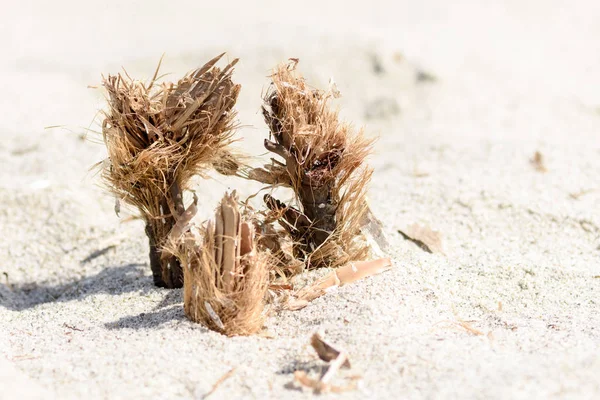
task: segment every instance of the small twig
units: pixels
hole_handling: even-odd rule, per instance
[[[115,244],[111,244],[101,249],[94,251],[81,261],[80,264],[85,264],[107,253],[111,250],[117,247],[117,245]]]
[[[67,328],[72,330],[77,331],[83,332],[84,330],[73,326],[66,323],[63,323],[63,326]]]
[[[481,331],[473,327],[466,321],[459,320],[457,324],[466,330],[473,335],[480,336],[485,334]]]
[[[430,253],[437,253],[445,255],[443,248],[441,234],[437,231],[433,231],[428,225],[422,226],[416,223],[409,226],[404,230],[398,229],[398,233],[402,235],[404,239],[413,242],[423,250]]]
[[[200,398],[205,399],[215,392],[220,385],[232,375],[236,368],[234,367],[227,372],[218,379],[213,385],[210,391],[202,396],[203,397]]]
[[[21,355],[15,356],[11,358],[11,361],[20,361],[37,359],[41,358],[40,356],[36,356],[32,355],[28,354],[30,355]]]
[[[6,285],[10,290],[12,290],[12,286],[9,281],[9,276],[7,272],[4,271],[2,272],[5,277]]]
[[[577,200],[581,198],[581,197],[590,193],[592,193],[598,190],[598,188],[590,188],[592,189],[582,190],[578,191],[580,192],[570,193],[569,192],[569,197],[575,200]]]
[[[347,361],[348,357],[345,352],[341,351],[337,357],[330,365],[326,372],[322,377],[320,381],[322,384],[326,385],[330,382],[333,377],[339,370]]]
[[[37,150],[39,146],[36,144],[34,145],[16,149],[11,152],[12,155],[19,156],[24,155],[28,153],[33,152]]]

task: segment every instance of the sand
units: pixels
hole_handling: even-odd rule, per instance
[[[568,7],[560,1],[452,2],[352,2],[334,1],[210,3],[184,1],[170,6],[156,2],[18,2],[5,7],[0,36],[2,85],[0,129],[0,255],[0,398],[213,398],[305,398],[311,393],[292,384],[295,369],[316,375],[323,366],[308,344],[314,331],[348,351],[353,366],[333,381],[340,386],[359,376],[355,390],[322,398],[600,398],[600,113],[599,2],[589,0]],[[147,256],[147,244],[140,221],[124,222],[130,211],[115,216],[113,199],[103,193],[91,166],[106,155],[98,139],[96,114],[103,105],[102,90],[86,87],[99,84],[101,73],[118,72],[122,65],[132,76],[150,77],[162,52],[166,52],[163,70],[173,79],[222,51],[242,59],[233,78],[243,85],[239,106],[241,148],[254,155],[264,154],[261,143],[268,133],[259,113],[261,92],[266,88],[269,68],[289,57],[299,57],[301,70],[314,86],[326,87],[332,76],[343,96],[338,103],[344,116],[379,138],[371,163],[376,169],[370,191],[371,204],[390,239],[393,270],[321,297],[301,311],[273,313],[260,336],[227,338],[185,319],[180,291],[153,288]],[[261,186],[217,176],[197,182],[201,219],[209,216],[225,190],[235,187],[242,196],[255,193]],[[446,255],[427,253],[396,232],[413,223],[427,224],[442,234]],[[529,161],[539,150],[548,172],[538,172]],[[233,368],[232,374],[211,393],[215,382]]]

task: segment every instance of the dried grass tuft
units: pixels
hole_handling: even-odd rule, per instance
[[[165,287],[181,287],[183,283],[183,273],[176,257],[162,257],[162,248],[169,233],[185,211],[181,192],[186,189],[192,176],[201,175],[209,168],[213,167],[220,172],[234,174],[237,169],[236,157],[228,150],[235,126],[235,103],[241,87],[231,81],[231,77],[237,58],[221,70],[214,65],[222,58],[223,53],[201,67],[189,73],[175,84],[167,82],[161,84],[157,82],[158,68],[152,80],[148,83],[131,79],[127,74],[109,75],[103,83],[108,95],[108,110],[104,113],[103,134],[109,157],[104,164],[103,176],[111,191],[121,200],[137,207],[146,223],[146,231],[150,244],[150,259],[155,285]]]
[[[183,265],[184,273],[184,313],[192,320],[203,324],[209,328],[230,335],[247,335],[255,333],[262,328],[264,316],[263,312],[269,279],[269,268],[272,256],[267,252],[257,251],[257,240],[252,222],[240,214],[236,193],[225,195],[216,211],[214,221],[209,221],[202,230],[202,245],[198,246],[198,241],[188,234],[183,237],[176,252]]]
[[[273,159],[269,165],[248,171],[247,177],[273,186],[284,186],[292,188],[296,195],[296,206],[287,205],[269,195],[265,195],[265,202],[282,227],[290,234],[294,245],[294,256],[305,261],[309,268],[329,266],[336,267],[351,261],[365,259],[368,254],[368,246],[360,235],[360,228],[367,215],[366,189],[373,171],[363,163],[371,150],[373,141],[365,137],[362,130],[355,132],[349,124],[338,121],[338,112],[328,106],[335,93],[311,89],[295,70],[297,59],[292,62],[278,66],[272,75],[272,84],[264,99],[263,114],[273,140],[265,140],[264,145],[266,149],[283,158],[283,162]]]

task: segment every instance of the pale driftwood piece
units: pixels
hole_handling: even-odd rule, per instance
[[[295,299],[289,300],[286,305],[286,309],[291,310],[298,310],[305,307],[311,301],[324,295],[327,291],[337,287],[352,283],[361,279],[387,271],[392,267],[390,258],[383,258],[371,261],[355,262],[339,268],[314,284],[301,290],[296,294]]]

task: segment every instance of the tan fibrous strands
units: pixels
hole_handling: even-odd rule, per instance
[[[184,313],[193,321],[201,323],[209,328],[227,335],[248,335],[258,332],[263,325],[265,300],[269,281],[269,267],[272,255],[257,249],[257,240],[252,222],[240,213],[236,193],[224,195],[215,213],[215,221],[210,221],[202,228],[199,236],[193,236],[190,230],[178,242],[175,252],[182,263],[184,274]]]
[[[191,176],[202,175],[211,167],[222,173],[234,174],[238,168],[236,158],[228,149],[235,127],[235,105],[241,85],[233,84],[231,77],[237,58],[222,69],[215,66],[224,54],[220,54],[202,67],[190,72],[176,83],[157,83],[158,68],[153,79],[148,83],[131,79],[127,74],[110,75],[104,79],[103,84],[108,96],[108,108],[105,112],[102,128],[103,136],[108,152],[108,158],[104,164],[103,177],[108,186],[118,199],[138,208],[146,224],[146,231],[150,244],[150,261],[155,285],[172,288],[183,286],[183,273],[178,260],[174,256],[164,257],[162,250],[166,238],[177,221],[185,211],[182,192],[187,189]]]
[[[371,150],[373,141],[365,137],[362,131],[354,131],[350,125],[339,121],[338,112],[329,106],[333,93],[310,88],[305,81],[295,70],[297,60],[290,63],[278,66],[271,75],[272,83],[264,99],[263,114],[270,131],[271,140],[265,140],[264,145],[266,149],[282,158],[283,162],[273,159],[271,163],[248,172],[248,178],[271,185],[290,187],[295,192],[296,202],[295,206],[285,204],[269,195],[264,196],[267,206],[278,218],[279,223],[290,234],[294,244],[294,255],[306,261],[308,267],[339,266],[351,260],[362,260],[368,255],[368,246],[360,237],[360,228],[366,219],[368,208],[366,200],[366,190],[372,172],[364,163]]]

